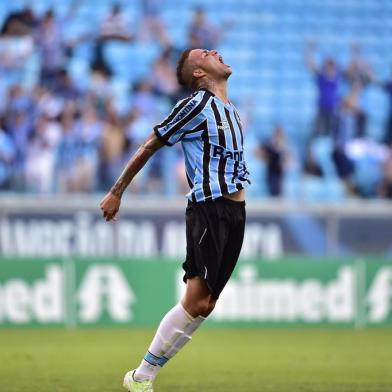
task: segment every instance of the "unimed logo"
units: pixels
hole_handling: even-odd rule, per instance
[[[312,277],[301,280],[279,277],[267,278],[258,276],[257,268],[252,265],[247,265],[240,268],[237,277],[230,280],[222,295],[212,316],[216,321],[294,322],[304,322],[311,323],[326,322],[351,323],[363,317],[362,323],[374,324],[385,322],[392,314],[392,267],[388,266],[382,267],[377,271],[368,288],[362,286],[364,277],[359,278],[356,264],[341,267],[336,270],[336,276],[332,279],[325,281]]]
[[[43,277],[29,284],[25,279],[18,278],[14,278],[0,284],[0,323],[27,324],[34,321],[40,323],[61,323],[64,319],[64,276],[62,267],[55,265],[49,265],[45,270]]]
[[[111,264],[94,264],[88,267],[82,277],[79,287],[73,292],[72,288],[75,277],[65,273],[65,269],[61,265],[55,264],[49,264],[44,270],[43,276],[31,282],[21,278],[12,278],[4,282],[0,282],[0,324],[27,324],[31,323],[48,324],[63,324],[76,315],[77,323],[92,323],[100,321],[105,314],[112,322],[124,323],[133,320],[132,306],[135,296],[121,269]]]
[[[293,278],[268,278],[258,277],[256,266],[248,265],[239,269],[238,278],[228,283],[213,315],[216,320],[237,320],[283,322],[296,322],[300,321],[314,323],[325,321],[336,322],[352,322],[355,314],[355,272],[352,266],[346,266],[338,269],[336,277],[326,282],[316,278],[309,278],[302,280],[297,280]]]
[[[115,266],[110,264],[100,265],[97,264],[90,267],[87,271],[79,288],[77,296],[79,307],[78,317],[81,322],[88,323],[99,321],[105,309],[112,321],[119,322],[128,322],[132,320],[133,316],[131,308],[135,297],[133,292],[121,270]]]
[[[278,274],[271,276],[271,273],[263,274],[263,267],[259,270],[255,265],[247,264],[238,267],[237,274],[231,278],[223,292],[211,317],[216,322],[262,322],[295,323],[299,322],[308,323],[357,323],[361,325],[368,323],[384,323],[392,317],[392,267],[386,266],[379,269],[366,287],[366,275],[361,275],[359,266],[355,264],[341,266],[336,269],[335,276],[325,279],[316,276],[303,278],[285,277]],[[178,280],[178,297],[182,295],[184,287]]]

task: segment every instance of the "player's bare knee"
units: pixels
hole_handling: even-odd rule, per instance
[[[204,299],[200,301],[199,300],[198,307],[198,315],[200,316],[207,317],[209,313],[209,304],[208,299]]]
[[[201,310],[204,312],[199,314],[202,316],[205,317],[209,316],[214,309],[215,308],[216,300],[215,300],[210,297],[209,297],[207,301],[203,303],[203,306]]]
[[[191,314],[194,318],[195,317],[201,316],[206,317],[210,314],[212,310],[210,307],[209,297],[205,298],[200,298],[194,301],[191,306]]]
[[[203,316],[206,317],[210,314],[211,314],[214,309],[216,304],[216,300],[210,297],[209,300],[206,314]]]

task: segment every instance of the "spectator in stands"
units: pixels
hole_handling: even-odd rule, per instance
[[[351,60],[344,73],[345,78],[348,82],[350,90],[348,92],[351,98],[355,100],[354,105],[356,106],[355,119],[356,135],[360,136],[364,136],[366,133],[367,115],[365,90],[374,79],[374,75],[370,65],[361,55],[361,47],[357,44],[353,44],[352,49],[352,55]]]
[[[389,80],[382,83],[382,86],[384,90],[387,94],[389,99],[389,110],[388,112],[386,124],[384,136],[383,140],[385,144],[390,145],[392,144],[392,76]]]
[[[146,79],[142,79],[136,83],[133,90],[132,105],[132,109],[137,111],[143,116],[150,118],[156,116],[157,104],[157,100],[156,96],[153,92],[153,88],[151,82]]]
[[[337,125],[333,132],[333,146],[332,159],[335,165],[336,171],[339,177],[345,184],[347,192],[351,194],[354,193],[354,187],[352,181],[352,176],[354,172],[354,166],[352,161],[347,157],[346,150],[347,145],[352,139],[356,137],[356,128],[355,124],[356,120],[356,112],[355,99],[350,95],[349,95],[343,99],[339,113],[339,117]]]
[[[89,192],[94,191],[97,185],[96,181],[98,166],[98,158],[100,141],[103,125],[101,121],[99,121],[96,109],[90,102],[83,108],[81,117],[76,128],[77,134],[78,154],[76,164],[76,170],[78,174],[75,183],[75,187],[78,192]]]
[[[9,89],[4,112],[4,123],[9,135],[12,139],[15,150],[15,154],[14,171],[16,183],[22,186],[23,182],[27,150],[32,131],[33,120],[34,104],[31,98],[23,88],[19,85],[14,85]]]
[[[167,32],[164,24],[161,18],[160,13],[161,7],[162,9],[163,0],[142,0],[141,9],[142,7],[141,23],[141,27],[139,28],[140,34],[140,39],[143,41],[150,36],[153,36],[163,47],[167,47],[171,46],[171,40]]]
[[[42,86],[38,85],[33,91],[33,95],[32,96],[34,100],[34,116],[37,117],[42,114],[43,114],[51,118],[55,118],[59,116],[63,110],[64,103],[63,99],[56,96],[49,90]]]
[[[23,10],[11,13],[7,16],[1,30],[0,37],[0,72],[4,82],[13,83],[21,83],[24,77],[29,64],[29,60],[34,50],[34,44],[33,35],[36,24],[36,19],[31,8],[27,7]]]
[[[105,78],[109,78],[114,74],[111,67],[106,60],[104,53],[105,40],[102,40],[99,36],[95,41],[94,45],[93,56],[90,67],[93,72],[93,76],[101,79]]]
[[[40,83],[44,86],[52,89],[57,76],[66,66],[67,58],[71,56],[72,48],[78,43],[78,39],[66,41],[64,37],[65,27],[72,20],[76,13],[80,2],[77,0],[73,0],[64,16],[60,17],[56,15],[54,9],[50,9],[46,11],[36,30],[36,42],[41,58]]]
[[[124,41],[129,41],[133,38],[129,30],[129,23],[124,13],[120,4],[114,4],[111,9],[110,13],[105,17],[101,25],[100,32],[100,37],[103,39],[114,39]]]
[[[6,107],[6,112],[8,117],[17,111],[22,111],[28,113],[33,109],[34,103],[30,93],[25,90],[20,84],[16,84],[11,86],[8,92]]]
[[[5,109],[5,125],[9,134],[12,138],[15,149],[15,155],[13,181],[16,188],[24,189],[24,174],[26,167],[26,157],[30,140],[33,130],[33,119],[32,117],[34,109],[33,102],[29,96],[20,85],[15,85],[10,88]]]
[[[98,169],[99,185],[100,190],[107,189],[108,185],[112,184],[123,166],[124,154],[127,145],[126,142],[125,132],[123,130],[122,125],[114,108],[113,102],[108,99],[105,100],[104,109],[105,117],[103,120],[102,132],[99,149],[99,167]]]
[[[56,170],[58,182],[58,190],[61,192],[76,192],[77,190],[75,184],[77,181],[76,179],[78,175],[76,162],[78,155],[77,127],[74,116],[75,116],[75,107],[69,103],[64,109],[60,117],[61,137],[60,141],[57,147],[56,156]]]
[[[16,166],[22,170],[24,169],[24,164],[27,151],[30,139],[32,132],[32,124],[26,112],[21,110],[17,110],[8,119],[8,128],[11,136],[15,145],[16,151]]]
[[[357,43],[353,43],[351,50],[351,59],[345,71],[345,76],[349,83],[351,87],[356,87],[362,89],[367,87],[374,79],[374,75],[372,69],[370,65],[366,59],[362,57],[360,47]]]
[[[12,73],[12,71],[23,71],[26,67],[26,62],[33,53],[34,47],[34,42],[32,36],[25,35],[17,37],[6,35],[0,35],[0,72],[5,74],[2,76],[8,76],[7,79],[11,78],[16,83],[20,83],[23,76],[23,73]]]
[[[105,57],[104,49],[107,42],[111,41],[132,42],[135,37],[131,32],[129,26],[129,22],[126,17],[120,4],[114,4],[109,13],[102,22],[99,34],[95,41],[93,59],[91,63],[91,69],[96,72],[98,72],[104,76],[111,77],[113,72]]]
[[[171,61],[171,54],[172,50],[169,46],[168,48],[164,49],[160,56],[156,60],[153,65],[152,70],[151,80],[154,92],[160,96],[169,97],[173,104],[179,100],[179,91],[180,89],[176,77],[176,72]]]
[[[34,14],[33,10],[30,6],[26,6],[26,7],[19,11],[12,12],[6,17],[0,32],[0,35],[11,36],[16,36],[33,35],[34,31],[38,24],[38,20]]]
[[[48,10],[44,15],[37,32],[37,44],[40,50],[41,58],[41,67],[40,80],[41,84],[49,88],[53,88],[56,79],[59,73],[65,68],[67,53],[67,46],[63,38],[63,31],[61,23],[56,18],[53,10]]]
[[[61,192],[90,192],[94,190],[96,173],[98,162],[98,150],[101,131],[102,126],[98,120],[95,108],[91,105],[84,107],[82,113],[81,118],[76,106],[72,103],[68,103],[65,108],[60,118],[62,137],[57,149],[56,169],[59,182],[58,187]]]
[[[222,33],[220,29],[216,26],[209,22],[206,17],[204,9],[201,7],[195,7],[188,35],[188,40],[189,42],[188,47],[195,48],[204,48],[210,50],[217,46],[221,38]]]
[[[285,166],[287,165],[290,155],[283,127],[281,125],[277,125],[274,130],[271,138],[261,145],[259,151],[259,155],[265,160],[267,167],[267,179],[266,177],[268,191],[270,196],[275,197],[281,196],[282,192],[282,186]]]
[[[76,101],[80,99],[82,95],[80,90],[76,86],[71,79],[66,69],[63,69],[58,72],[54,81],[54,85],[53,92],[56,96],[61,98],[65,100],[65,101],[69,100]]]
[[[16,150],[12,138],[6,133],[5,129],[5,125],[4,118],[0,118],[0,190],[9,190],[11,187],[12,174],[13,164],[16,157]]]
[[[389,149],[389,153],[387,158],[383,166],[383,177],[382,182],[380,186],[379,192],[379,196],[385,198],[392,199],[392,150],[390,147]]]
[[[30,191],[43,194],[51,193],[54,189],[53,184],[55,176],[55,155],[56,147],[60,137],[60,128],[58,124],[45,115],[41,115],[36,121],[32,137],[28,147],[26,162],[26,168],[25,172],[27,189]]]
[[[314,51],[315,45],[312,41],[308,46],[306,56],[306,60],[308,68],[315,76],[315,81],[318,92],[318,98],[317,111],[314,129],[314,135],[331,134],[334,126],[336,126],[337,113],[339,102],[338,88],[341,82],[341,74],[333,58],[329,57],[325,59],[321,68],[318,67],[314,59]]]

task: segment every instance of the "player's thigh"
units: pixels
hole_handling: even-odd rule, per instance
[[[244,220],[239,222],[230,231],[226,245],[223,252],[221,264],[215,288],[215,292],[220,294],[230,278],[232,274],[238,260],[242,247],[244,235],[245,221],[245,215]]]

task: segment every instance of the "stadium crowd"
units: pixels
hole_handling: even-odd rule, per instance
[[[8,14],[3,22],[0,39],[0,88],[0,191],[47,193],[59,192],[71,193],[107,191],[129,157],[176,101],[189,93],[178,86],[175,75],[175,65],[178,54],[186,47],[216,48],[225,37],[223,33],[231,25],[219,26],[211,23],[201,7],[194,10],[184,48],[175,46],[160,15],[161,2],[142,0],[139,29],[132,30],[120,4],[114,4],[95,33],[85,33],[71,39],[64,37],[63,26],[77,14],[78,2],[73,3],[66,14],[60,18],[52,8],[38,16],[30,6]],[[305,61],[312,74],[318,98],[313,129],[301,156],[294,152],[281,124],[277,124],[270,137],[257,140],[257,146],[247,150],[247,159],[265,168],[262,178],[253,178],[254,182],[264,181],[267,195],[275,197],[285,195],[285,178],[296,166],[301,176],[322,179],[334,171],[341,182],[344,196],[392,198],[392,79],[380,82],[358,46],[353,44],[351,60],[347,66],[338,65],[334,58],[328,57],[319,65],[315,60],[316,44],[310,41],[305,52]],[[121,109],[113,95],[112,86],[115,71],[105,55],[105,46],[114,40],[128,45],[152,41],[160,47],[160,52],[145,76],[129,86],[126,102]],[[154,193],[169,196],[183,193],[187,187],[184,170],[180,159],[181,149],[176,146],[170,149],[161,149],[130,188],[131,193]],[[378,85],[388,95],[390,103],[387,122],[382,140],[367,138],[367,109],[362,98],[369,85]],[[87,42],[93,47],[89,68],[89,83],[82,85],[71,78],[69,64],[78,46]],[[325,150],[329,156],[323,161]]]

